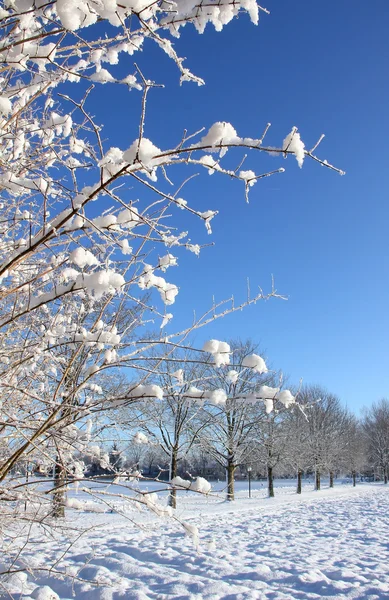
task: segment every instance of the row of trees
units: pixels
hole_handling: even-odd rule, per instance
[[[259,372],[246,366],[253,356],[259,358],[252,343],[232,342],[231,347],[231,364],[219,369],[212,363],[197,362],[189,352],[179,365],[174,360],[174,372],[170,362],[164,364],[165,373],[154,379],[165,389],[164,397],[153,403],[145,399],[119,410],[115,416],[115,428],[119,430],[119,444],[115,444],[110,456],[111,471],[140,471],[146,476],[171,480],[177,477],[201,476],[213,479],[226,478],[227,499],[234,500],[234,481],[236,476],[245,477],[250,466],[255,476],[267,477],[269,496],[274,496],[273,475],[297,477],[297,491],[301,493],[301,482],[303,475],[310,474],[314,476],[316,489],[320,489],[322,475],[328,475],[332,488],[335,476],[341,473],[351,475],[355,484],[357,473],[380,475],[387,484],[389,453],[389,402],[385,400],[371,406],[360,419],[344,407],[338,398],[319,386],[304,386],[291,392],[285,389],[281,374],[273,372]],[[100,459],[97,455],[90,473],[96,475]],[[172,507],[176,506],[176,487],[171,492],[170,500]],[[200,380],[204,391],[200,394],[195,386]],[[215,402],[215,390],[219,400]],[[127,445],[124,440],[132,440]]]

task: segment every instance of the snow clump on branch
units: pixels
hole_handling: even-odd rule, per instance
[[[141,432],[137,432],[134,436],[133,439],[133,443],[140,445],[148,444],[149,442],[149,441],[146,435]]]
[[[156,287],[160,293],[162,300],[166,305],[170,305],[175,302],[175,298],[178,293],[178,288],[176,285],[168,283],[164,278],[154,275],[152,266],[148,264],[144,264],[144,273],[139,278],[138,283],[139,289],[148,289],[152,287]],[[171,266],[176,264],[169,259],[170,261],[169,265],[164,265],[166,271],[166,266]]]
[[[195,491],[200,493],[207,494],[211,491],[211,484],[205,479],[201,477],[197,477],[194,481],[185,480],[178,475],[171,480],[171,484],[175,487],[182,488]]]
[[[260,374],[263,374],[269,371],[268,370],[263,358],[258,355],[254,353],[245,357],[242,362],[242,366],[250,368]]]
[[[205,352],[212,354],[214,363],[217,368],[223,365],[228,365],[230,362],[230,347],[228,343],[219,341],[213,339],[206,342],[202,349]]]
[[[283,143],[283,150],[291,152],[296,156],[296,159],[300,168],[302,168],[305,155],[305,145],[301,139],[300,135],[297,130],[297,127],[293,127],[292,130],[284,140]]]

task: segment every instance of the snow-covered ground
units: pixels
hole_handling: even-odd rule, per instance
[[[36,574],[13,575],[7,586],[11,596],[2,591],[2,597],[50,599],[109,600],[187,599],[196,600],[241,600],[248,599],[297,600],[329,598],[370,600],[389,599],[389,488],[380,484],[339,485],[316,493],[308,483],[300,497],[295,494],[294,487],[279,481],[274,499],[266,498],[265,484],[253,483],[253,498],[247,499],[247,483],[237,484],[237,500],[232,503],[224,502],[221,496],[203,497],[197,494],[184,492],[180,494],[177,517],[199,528],[200,536],[197,549],[178,523],[168,519],[161,520],[133,510],[121,514],[68,511],[67,525],[75,531],[68,533],[75,541],[64,557],[61,535],[41,539],[35,534],[37,543],[29,552],[27,560],[32,567],[55,565],[55,570],[75,575],[80,579],[60,579],[50,572],[40,571]],[[76,528],[91,528],[77,539]],[[51,594],[47,586],[59,596]]]

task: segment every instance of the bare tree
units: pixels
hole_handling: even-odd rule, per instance
[[[203,447],[226,470],[227,492],[227,500],[234,500],[234,475],[238,466],[254,461],[256,444],[258,439],[258,428],[266,419],[266,415],[271,413],[277,404],[284,401],[287,406],[295,400],[287,389],[282,393],[279,388],[270,387],[266,384],[273,382],[274,374],[269,374],[264,361],[260,356],[254,353],[256,346],[250,341],[243,343],[237,341],[231,343],[231,365],[223,370],[212,368],[209,372],[208,385],[214,400],[205,404],[203,412],[203,417],[208,424],[201,432],[200,439]],[[217,394],[220,389],[223,393],[219,399]],[[265,410],[261,410],[261,406],[265,406]]]
[[[349,414],[348,419],[347,428],[345,434],[345,439],[344,450],[341,462],[341,465],[351,474],[354,488],[355,487],[357,474],[360,473],[367,463],[367,453],[366,440],[360,421],[353,415]]]
[[[274,497],[274,469],[284,461],[288,456],[290,452],[290,439],[286,425],[287,414],[289,411],[279,402],[276,407],[272,412],[268,413],[262,409],[263,416],[258,420],[255,437],[256,447],[255,455],[258,461],[265,466],[268,484],[268,493],[269,497]]]
[[[373,465],[381,471],[382,477],[384,484],[388,484],[389,454],[389,400],[383,399],[378,402],[373,404],[370,408],[365,410],[362,421],[362,426],[367,446],[368,456]]]
[[[188,350],[183,357],[174,352],[167,361],[162,361],[155,373],[153,380],[164,390],[163,398],[153,402],[146,400],[138,402],[121,413],[120,422],[122,426],[135,432],[139,430],[145,433],[152,445],[158,445],[165,454],[169,465],[168,479],[170,481],[177,477],[179,464],[187,455],[204,425],[196,419],[199,409],[199,405],[188,394],[190,387],[203,382],[206,364]],[[177,505],[177,489],[173,485],[169,495],[169,505],[174,509]]]
[[[306,455],[315,474],[315,489],[320,490],[322,472],[328,471],[330,476],[330,487],[333,487],[334,475],[334,470],[340,462],[346,442],[347,420],[347,411],[342,407],[338,398],[319,386],[305,386],[299,393],[299,404],[305,415],[305,419],[301,419],[300,423],[305,429],[303,436]]]

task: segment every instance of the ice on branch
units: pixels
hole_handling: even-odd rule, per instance
[[[302,141],[296,127],[293,127],[289,135],[284,139],[283,144],[283,150],[291,152],[296,156],[296,159],[300,168],[302,168],[305,155],[305,145]]]
[[[256,354],[252,354],[252,355],[247,356],[243,359],[242,364],[243,367],[247,367],[252,369],[258,373],[261,374],[266,373],[268,370],[264,361],[263,358]]]
[[[192,244],[188,243],[187,245],[186,243],[186,248],[197,256],[201,255],[200,254],[200,249],[201,251],[200,245],[196,244]]]
[[[249,15],[252,22],[257,25],[259,21],[259,7],[256,0],[243,0],[239,3],[223,2],[219,2],[214,4],[208,3],[204,6],[203,10],[199,10],[199,4],[197,0],[185,0],[185,2],[177,0],[172,2],[169,14],[160,21],[162,25],[169,28],[172,35],[179,37],[179,30],[186,22],[191,21],[199,33],[203,33],[206,27],[207,23],[211,23],[217,31],[221,31],[232,19],[238,15],[240,8],[246,11]]]
[[[88,367],[87,368],[85,371],[85,378],[89,378],[90,377],[94,374],[99,371],[99,369],[98,365],[92,365]]]
[[[117,359],[117,353],[115,349],[107,349],[104,354],[104,361],[106,364],[110,364],[116,361]]]
[[[225,342],[221,342],[217,340],[209,340],[204,344],[203,349],[204,352],[208,352],[213,355],[213,360],[216,367],[219,367],[223,365],[228,365],[230,362],[230,348],[229,344]]]

